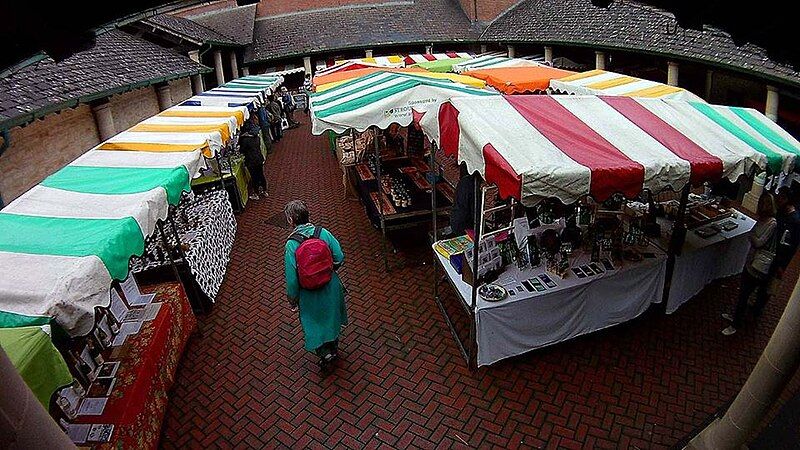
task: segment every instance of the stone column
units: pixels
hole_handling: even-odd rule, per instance
[[[235,79],[239,77],[238,63],[237,58],[236,52],[232,50],[229,55],[230,61],[231,71],[232,75],[232,79]]]
[[[312,70],[311,57],[307,56],[303,58],[304,67],[306,75],[307,74],[312,74]]]
[[[155,86],[155,88],[159,107],[160,111],[164,111],[173,105],[173,101],[171,95],[170,86],[166,83]]]
[[[104,141],[110,138],[116,134],[112,110],[109,102],[107,100],[96,104],[91,107],[101,141]]]
[[[742,206],[746,209],[756,214],[759,200],[764,190],[766,182],[766,175],[764,171],[754,177],[750,191],[745,194],[742,201]]]
[[[671,86],[678,86],[679,69],[679,65],[677,62],[669,61],[668,62],[667,84]]]
[[[218,87],[225,83],[224,73],[222,59],[222,55],[220,50],[214,50],[213,56],[214,58],[215,71],[217,83]]]
[[[515,56],[515,49],[513,45],[508,45],[507,48],[507,56],[510,58],[514,58]]]
[[[596,69],[603,70],[605,70],[606,66],[606,56],[605,52],[601,51],[595,51],[596,61]]]
[[[76,447],[48,413],[27,385],[2,348],[0,349],[0,396],[0,447],[17,449],[32,448],[73,449]]]
[[[779,93],[778,89],[771,85],[767,85],[767,93],[765,109],[765,115],[773,121],[777,121],[778,119]]]
[[[425,52],[426,54],[430,54],[433,53],[433,46],[431,45],[427,45],[425,48]]]
[[[480,47],[480,53],[482,54],[487,53],[487,51],[488,49],[486,44],[481,44]]]
[[[365,50],[365,57],[368,58],[372,58],[373,56],[373,51],[372,49],[369,49]]]
[[[544,49],[544,59],[546,63],[548,63],[552,64],[553,60],[553,48],[550,46],[545,46]]]
[[[706,76],[704,94],[704,98],[706,101],[710,101],[713,87],[714,70],[708,69],[706,72]]]
[[[787,305],[767,345],[750,375],[741,390],[727,410],[724,416],[714,421],[690,441],[686,448],[691,449],[727,450],[744,448],[750,435],[755,431],[796,371],[800,362],[800,287],[800,283],[796,283]]]
[[[242,71],[242,76],[248,76],[250,75],[249,66],[243,66]]]
[[[196,95],[204,91],[204,85],[203,78],[202,74],[196,74],[191,77],[191,81],[193,93]],[[198,50],[193,50],[188,52],[189,58],[198,63],[200,63],[200,58]]]

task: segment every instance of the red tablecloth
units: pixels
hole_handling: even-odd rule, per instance
[[[101,416],[79,416],[78,423],[110,423],[115,425],[111,441],[96,448],[121,449],[155,449],[159,442],[161,426],[168,400],[167,394],[174,380],[179,361],[189,337],[196,326],[196,321],[183,288],[179,283],[165,283],[141,289],[147,292],[157,292],[154,302],[163,302],[156,318],[143,324],[139,334],[128,337],[116,358],[112,355],[107,359],[121,361],[116,376],[116,384]]]

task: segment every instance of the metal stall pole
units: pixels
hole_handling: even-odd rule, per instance
[[[432,142],[430,156],[430,173],[432,180],[431,196],[433,236],[432,240],[434,245],[438,240],[437,217],[438,213],[437,208],[437,198],[436,185],[438,180],[435,170],[436,159],[435,154],[436,150],[436,146],[435,142]],[[433,290],[435,299],[438,299],[438,264],[436,260],[437,256],[434,254],[433,266],[434,270],[433,274],[434,282]]]
[[[374,144],[377,170],[377,174],[376,174],[378,186],[377,196],[378,202],[378,209],[380,221],[380,226],[382,234],[382,249],[385,272],[389,273],[389,268],[387,256],[386,239],[386,234],[384,214],[382,202],[383,196],[381,178],[382,174],[380,152],[378,142],[377,130],[378,130],[377,126],[373,127],[374,135]]]
[[[691,186],[688,182],[681,192],[681,195],[678,212],[673,229],[668,249],[668,255],[665,279],[665,286],[661,304],[662,311],[666,313],[669,294],[671,287],[676,259],[681,253],[682,248],[684,244],[686,235],[685,216]]]
[[[474,208],[473,215],[474,222],[473,227],[474,231],[472,269],[472,286],[470,312],[470,343],[469,360],[468,364],[471,371],[477,370],[477,345],[476,312],[477,296],[478,278],[479,246],[482,233],[482,224],[483,220],[482,215],[482,203],[480,199],[482,195],[482,191],[478,177],[475,177],[473,207]]]

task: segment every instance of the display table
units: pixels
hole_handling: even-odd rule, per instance
[[[223,172],[223,178],[226,189],[229,193],[232,205],[237,212],[241,212],[247,204],[249,193],[248,186],[249,176],[244,165],[244,159],[240,158],[232,163],[232,170]],[[215,185],[219,185],[219,176],[215,174],[211,174],[193,179],[191,183],[193,191],[202,192]]]
[[[168,401],[167,394],[174,380],[179,361],[189,337],[196,326],[196,321],[180,283],[164,283],[142,291],[157,292],[155,302],[163,302],[156,319],[144,323],[139,333],[128,338],[123,346],[113,350],[106,359],[112,361],[121,361],[116,376],[117,380],[102,415],[96,416],[79,416],[76,423],[113,424],[114,430],[110,442],[100,444],[95,448],[112,449],[119,448],[156,449],[159,441],[162,423]]]
[[[578,278],[573,274],[562,280],[548,274],[559,286],[542,292],[534,293],[523,292],[498,302],[486,302],[478,296],[474,313],[477,345],[477,365],[483,366],[545,346],[565,341],[575,337],[625,322],[642,314],[650,305],[661,301],[665,281],[667,256],[653,246],[646,251],[655,253],[655,257],[638,262],[627,262],[614,270],[586,278]],[[464,305],[471,305],[472,286],[463,281],[461,277],[444,257],[434,250],[439,263]],[[545,272],[543,267],[521,271],[510,265],[495,283],[502,285],[508,289],[520,281]],[[589,263],[590,255],[579,255],[572,262],[573,266]]]
[[[714,280],[740,274],[744,267],[750,246],[747,233],[752,229],[756,221],[737,211],[736,218],[721,219],[720,223],[730,220],[738,224],[736,229],[728,231],[722,230],[717,234],[708,238],[703,238],[697,235],[696,230],[687,231],[686,240],[680,256],[676,256],[674,270],[666,307],[666,312],[670,314],[676,311],[681,305],[700,292],[703,288]],[[671,223],[661,220],[662,228],[671,227]]]
[[[59,388],[71,383],[73,378],[62,356],[52,343],[48,325],[0,329],[0,346],[4,349],[12,363],[28,386],[47,411],[48,410],[51,396]]]

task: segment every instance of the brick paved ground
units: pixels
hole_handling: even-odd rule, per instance
[[[239,217],[239,228],[228,275],[214,311],[199,321],[201,334],[190,342],[173,390],[162,438],[164,448],[236,447],[347,448],[467,448],[581,448],[661,448],[674,446],[732,400],[753,367],[785,305],[786,293],[770,304],[760,322],[731,337],[722,337],[719,315],[735,298],[736,280],[728,280],[711,287],[670,317],[651,311],[635,321],[469,373],[432,298],[431,265],[423,259],[409,260],[411,253],[392,255],[391,262],[405,267],[386,274],[382,271],[380,234],[371,227],[360,203],[343,199],[340,171],[322,139],[303,128],[289,132],[266,162],[271,196],[255,204]],[[348,299],[351,323],[342,336],[342,360],[334,374],[321,378],[314,356],[304,352],[298,319],[285,305],[282,276],[282,247],[289,230],[278,227],[282,205],[295,197],[308,201],[314,218],[338,236],[347,255],[343,277],[352,292]]]

